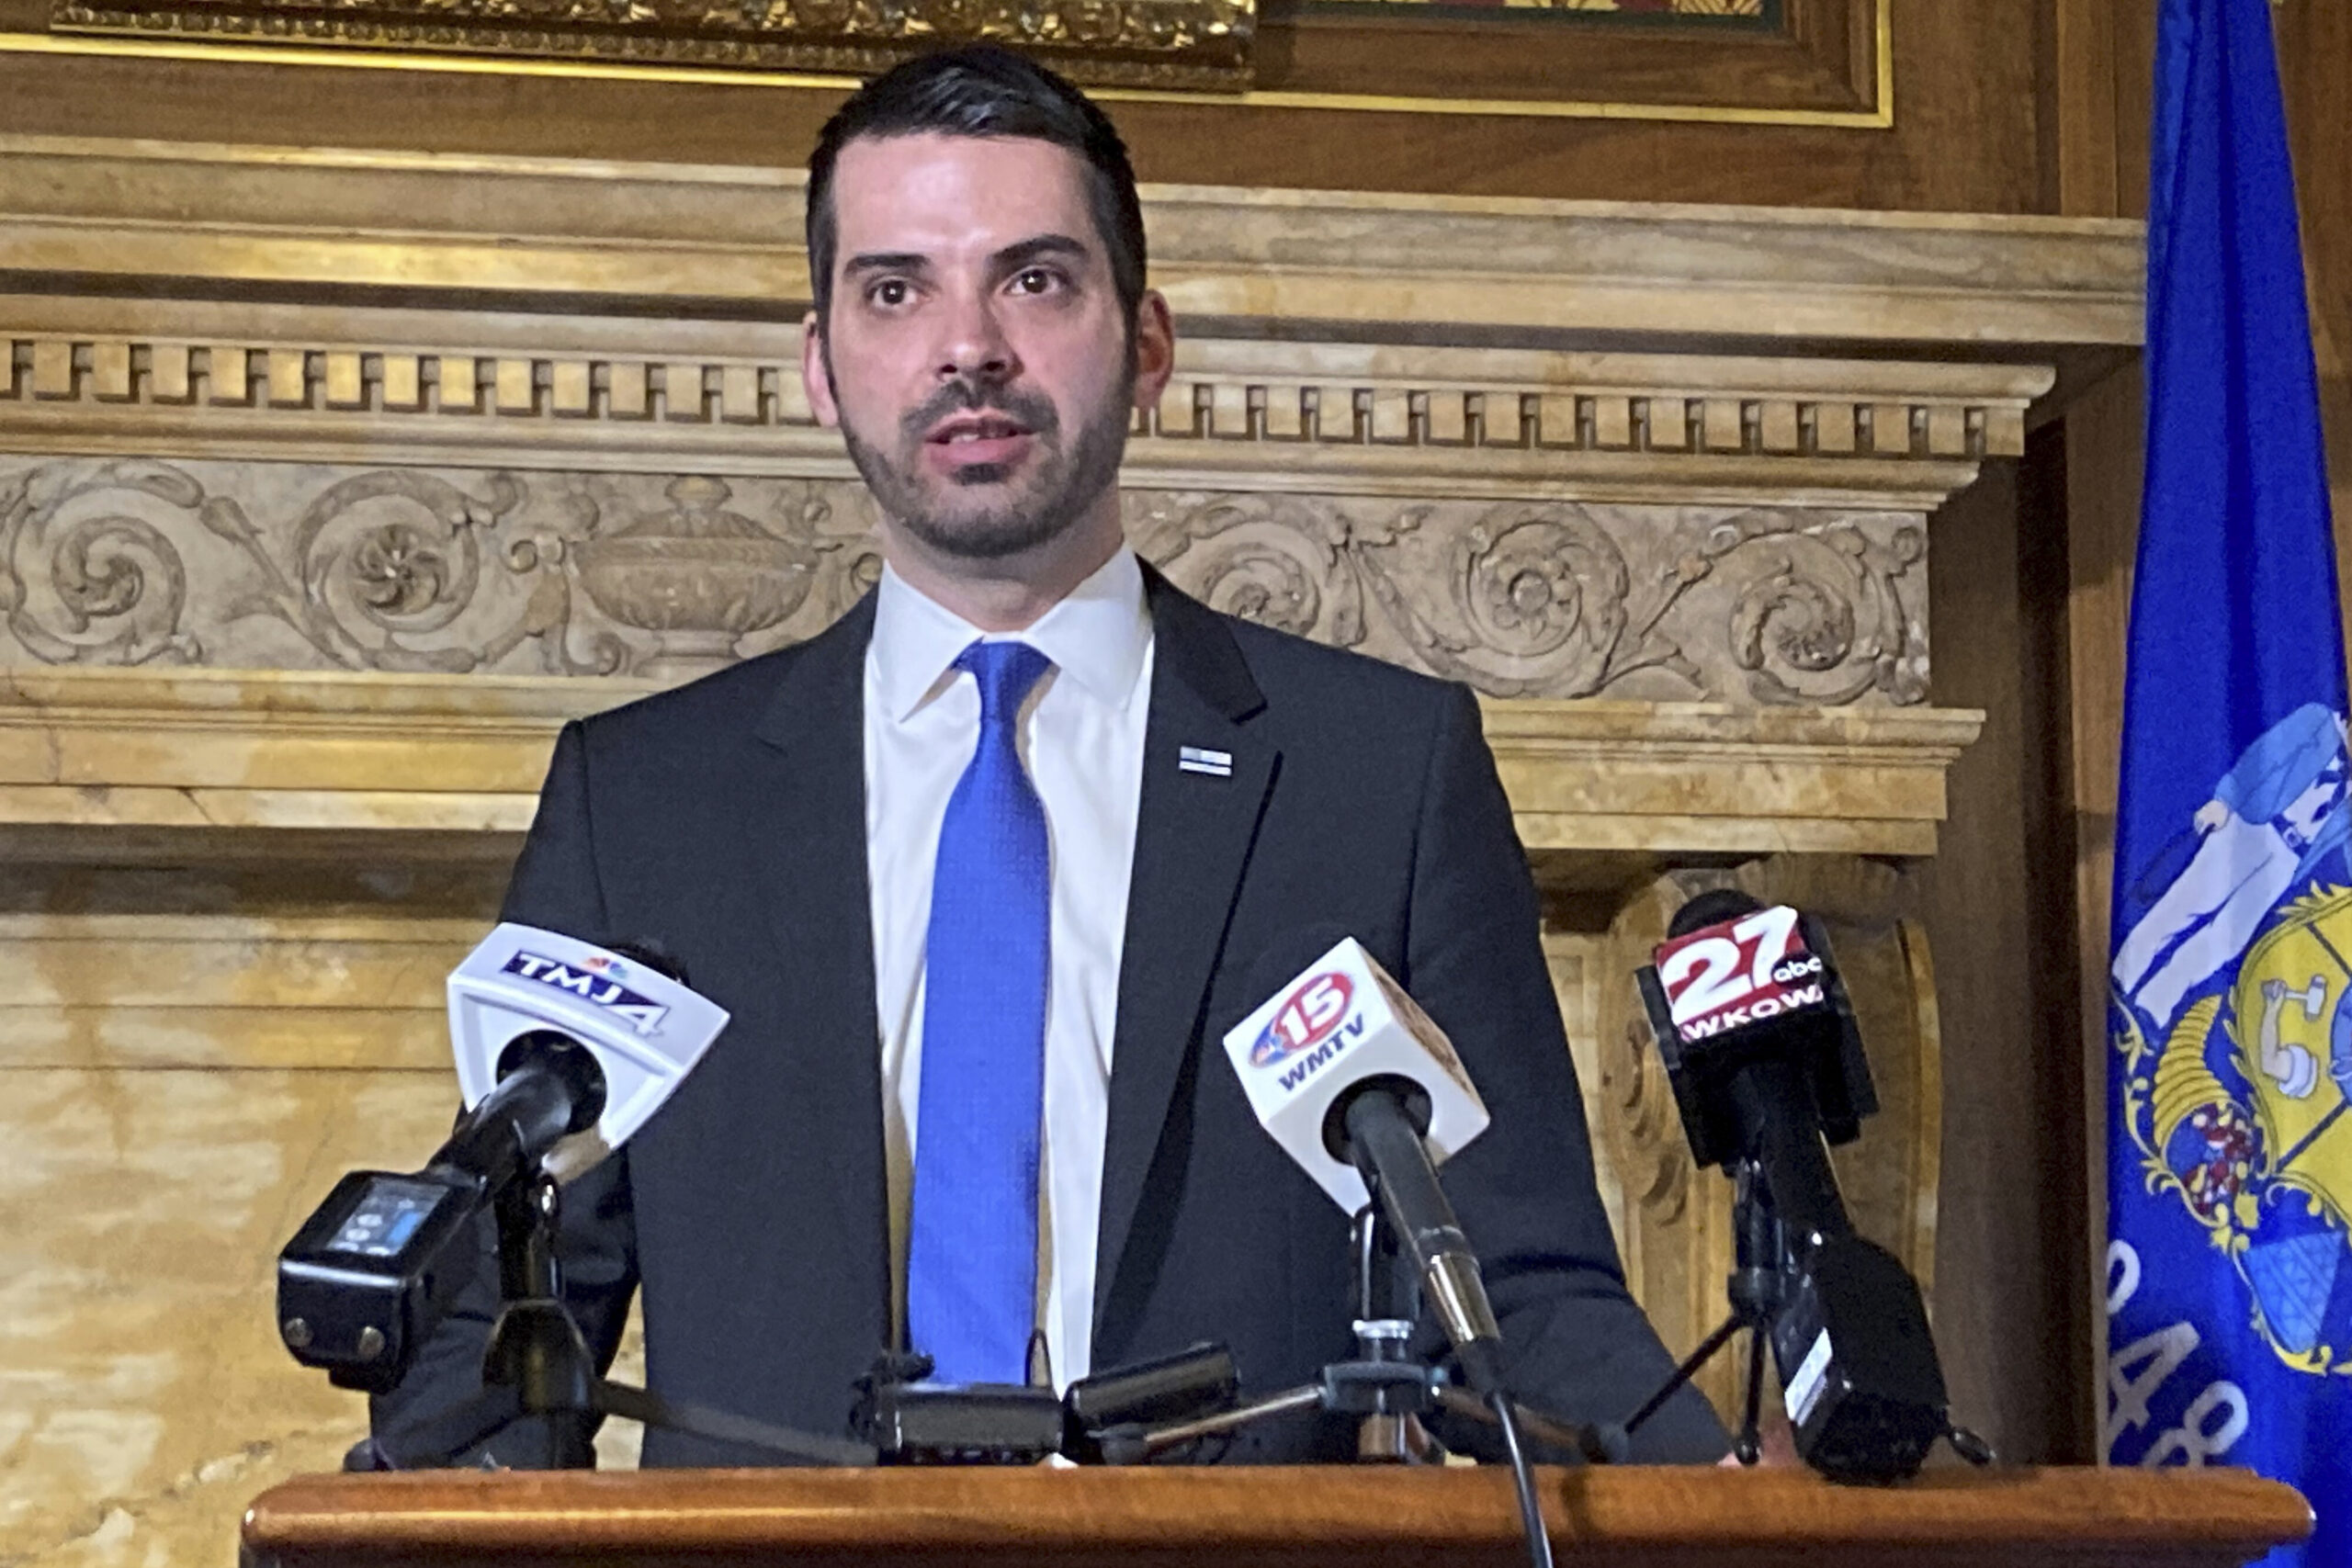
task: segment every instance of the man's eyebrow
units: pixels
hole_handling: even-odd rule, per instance
[[[868,253],[854,255],[842,262],[842,273],[847,276],[883,271],[927,272],[931,265],[928,257],[919,253]]]
[[[992,266],[1001,271],[1013,270],[1045,257],[1055,256],[1083,258],[1091,254],[1089,246],[1076,238],[1059,233],[1047,233],[1023,240],[997,251],[991,258]]]

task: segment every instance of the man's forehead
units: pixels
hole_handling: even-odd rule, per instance
[[[844,261],[858,251],[992,250],[1035,234],[1056,231],[1092,244],[1085,164],[1076,152],[1058,144],[1031,138],[916,134],[855,139],[843,147],[835,167],[832,197],[839,250]]]

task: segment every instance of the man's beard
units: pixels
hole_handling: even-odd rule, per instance
[[[990,385],[965,376],[943,387],[900,420],[899,444],[890,452],[867,442],[843,418],[840,427],[852,459],[882,510],[923,546],[941,554],[975,560],[995,560],[1021,554],[1055,540],[1078,524],[1115,480],[1130,426],[1126,406],[1106,400],[1080,423],[1074,444],[1064,448],[1059,416],[1049,400],[1036,393]],[[1006,464],[968,464],[940,482],[924,475],[922,450],[928,432],[954,412],[986,410],[1000,412],[1022,424],[1034,437],[1028,482],[984,504],[953,506],[956,492],[1003,485],[1011,476]]]

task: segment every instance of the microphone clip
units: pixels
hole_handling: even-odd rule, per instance
[[[1497,1427],[1502,1420],[1487,1398],[1457,1384],[1448,1371],[1415,1356],[1410,1343],[1421,1308],[1416,1272],[1407,1266],[1375,1192],[1373,1201],[1356,1213],[1351,1237],[1357,1278],[1356,1355],[1324,1366],[1317,1381],[1251,1402],[1168,1424],[1130,1426],[1104,1435],[1095,1456],[1109,1463],[1143,1463],[1280,1416],[1314,1410],[1357,1421],[1357,1461],[1376,1463],[1440,1463],[1446,1449],[1427,1428],[1423,1418],[1440,1411]],[[1627,1450],[1623,1428],[1569,1422],[1511,1400],[1510,1407],[1521,1432],[1566,1462],[1622,1462]]]

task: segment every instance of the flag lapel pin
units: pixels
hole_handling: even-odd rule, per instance
[[[1230,752],[1191,746],[1181,746],[1179,765],[1181,771],[1222,778],[1230,777],[1232,773],[1232,756]]]

